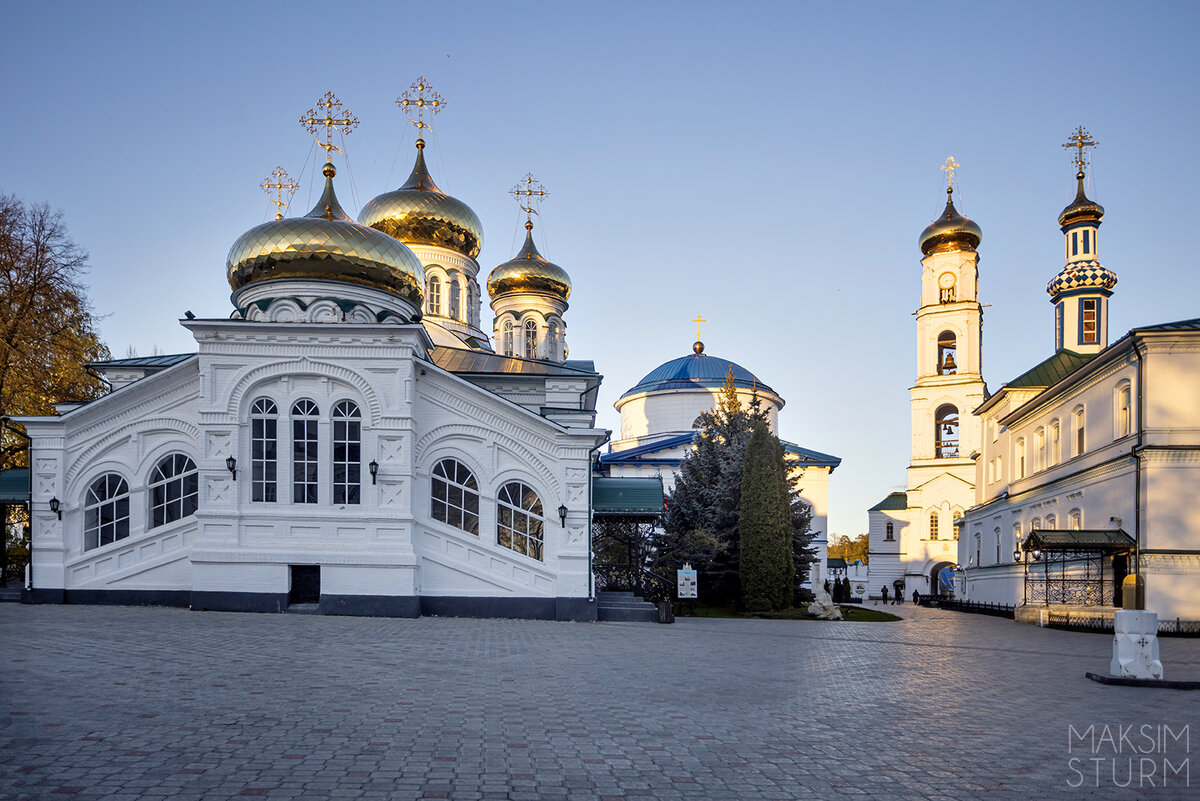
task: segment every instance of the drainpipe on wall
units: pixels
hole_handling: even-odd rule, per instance
[[[1134,518],[1135,560],[1135,608],[1144,609],[1144,581],[1140,571],[1141,521],[1142,506],[1141,499],[1144,423],[1144,380],[1143,359],[1139,349],[1139,343],[1136,336],[1131,336],[1133,351],[1137,366],[1136,372],[1137,386],[1137,438],[1131,452],[1135,462],[1135,514]]]

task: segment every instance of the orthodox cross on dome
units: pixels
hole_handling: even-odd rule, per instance
[[[283,219],[282,211],[289,205],[291,197],[300,185],[294,182],[282,166],[277,166],[275,170],[259,185],[269,196],[274,192],[276,196],[269,201],[277,206],[276,220]],[[286,191],[289,200],[282,199]]]
[[[348,134],[359,125],[358,119],[330,92],[326,92],[317,102],[298,122],[311,134],[317,134],[320,127],[325,127],[325,142],[321,142],[318,136],[317,145],[326,150],[327,156],[326,161],[330,163],[332,150],[342,151],[332,143],[333,130],[341,127],[343,136]]]
[[[431,126],[423,120],[423,114],[426,109],[430,110],[431,116],[439,113],[446,104],[444,100],[438,92],[434,91],[427,80],[422,75],[399,97],[395,100],[395,104],[402,109],[410,121],[418,130],[418,138],[421,138],[421,130],[426,129],[432,130]],[[416,119],[412,118],[415,109]]]
[[[1076,149],[1072,159],[1079,171],[1081,178],[1085,167],[1091,161],[1085,149],[1098,146],[1098,142],[1092,139],[1090,134],[1080,125],[1068,138],[1068,142],[1061,146],[1066,149]]]
[[[956,161],[953,156],[948,156],[944,164],[939,169],[946,173],[947,189],[948,193],[952,191],[956,171],[960,166]]]
[[[696,337],[696,341],[701,341],[701,323],[708,321],[699,314],[694,318],[692,318],[692,322],[695,322],[697,325]]]
[[[527,173],[515,187],[508,191],[517,201],[521,210],[527,214],[527,229],[532,227],[531,218],[533,214],[539,214],[535,204],[540,206],[540,202],[549,194],[541,183],[531,173]]]

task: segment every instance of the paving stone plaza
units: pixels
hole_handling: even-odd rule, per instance
[[[1110,636],[1046,630],[993,618],[900,606],[901,623],[858,623],[681,619],[674,625],[427,618],[395,619],[192,612],[178,609],[0,604],[0,798],[9,799],[331,799],[805,799],[809,798],[970,799],[1197,797],[1200,776],[1171,776],[1162,788],[1163,759],[1194,772],[1188,740],[1200,734],[1200,692],[1103,686],[1084,678],[1085,671],[1107,672]],[[1169,679],[1200,679],[1200,640],[1163,638],[1160,651]]]

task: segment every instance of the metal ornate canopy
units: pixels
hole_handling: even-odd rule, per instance
[[[1024,556],[1024,603],[1055,604],[1082,606],[1111,606],[1115,599],[1115,590],[1124,576],[1117,575],[1129,566],[1126,561],[1121,567],[1117,563],[1135,550],[1135,543],[1132,537],[1121,529],[1059,530],[1032,529],[1017,547]],[[1112,578],[1105,582],[1106,556],[1111,559]]]

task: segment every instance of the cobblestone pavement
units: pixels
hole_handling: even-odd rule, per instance
[[[869,796],[891,799],[1010,799],[1187,797],[1182,777],[1154,789],[1138,774],[1154,767],[1153,784],[1162,784],[1162,725],[1200,738],[1200,693],[1106,686],[1085,679],[1084,672],[1105,672],[1112,651],[1109,636],[1044,630],[990,617],[899,607],[902,623],[846,623],[680,619],[675,626],[426,618],[416,620],[208,613],[172,609],[0,605],[0,799],[221,799],[263,796],[269,799],[711,799],[715,801]],[[1160,649],[1170,679],[1200,679],[1200,640],[1165,638]],[[1146,738],[1121,738],[1116,725],[1155,726],[1152,754]],[[1180,765],[1191,747],[1167,737],[1165,758]],[[1069,740],[1070,727],[1096,734],[1097,744]]]

